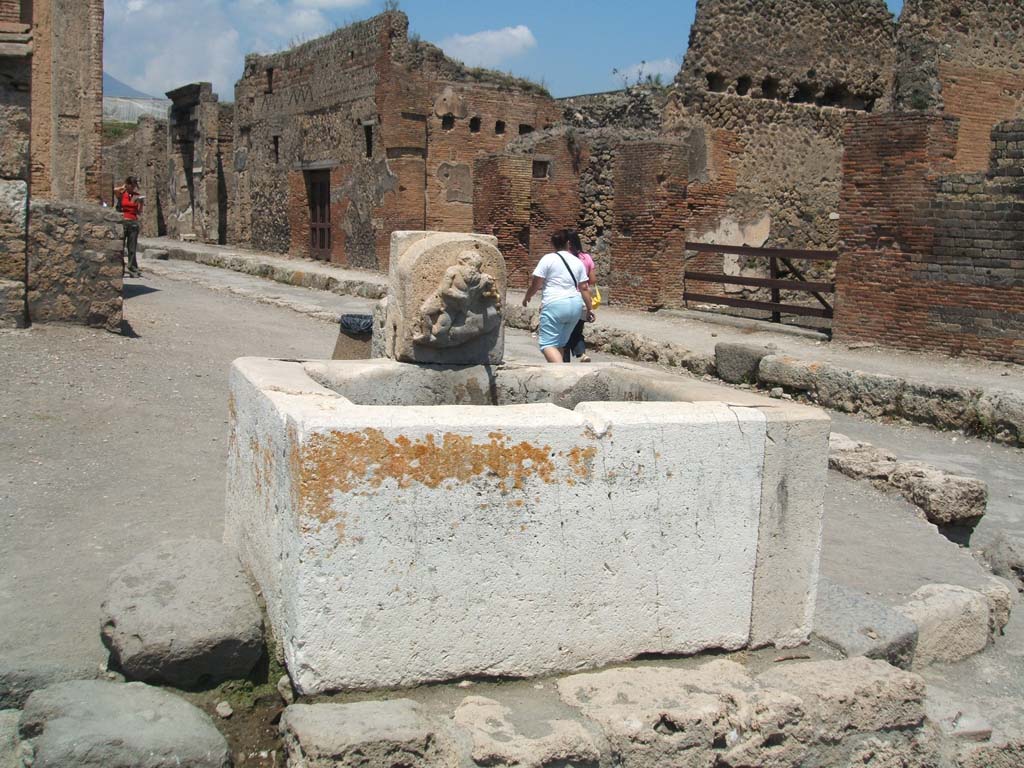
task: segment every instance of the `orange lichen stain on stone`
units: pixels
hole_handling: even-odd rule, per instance
[[[590,446],[583,448],[576,446],[569,451],[567,456],[574,478],[581,480],[588,480],[592,477],[594,460],[597,454],[597,450],[594,446]]]
[[[524,480],[535,477],[546,483],[553,482],[556,469],[549,446],[536,446],[526,442],[512,443],[501,433],[490,433],[488,443],[476,443],[472,436],[446,433],[439,438],[432,434],[416,439],[400,436],[391,441],[377,429],[368,429],[358,432],[332,432],[313,435],[302,450],[301,471],[292,475],[300,480],[305,514],[325,522],[333,517],[331,504],[334,493],[380,488],[386,481],[393,481],[402,489],[418,484],[434,489],[447,485],[463,484],[477,477],[488,477],[520,490]]]
[[[272,485],[274,468],[274,457],[270,449],[262,444],[254,435],[249,437],[249,446],[253,470],[254,480],[257,492],[262,495],[266,489]]]

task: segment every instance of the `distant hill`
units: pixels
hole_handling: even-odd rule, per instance
[[[109,97],[136,98],[150,99],[155,97],[139,91],[126,84],[105,72],[103,74],[103,86],[104,96]]]

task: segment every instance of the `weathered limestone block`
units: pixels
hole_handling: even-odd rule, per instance
[[[225,535],[258,581],[293,680],[301,692],[403,685],[475,675],[531,676],[624,660],[646,652],[676,653],[806,641],[811,629],[820,539],[828,418],[814,409],[750,395],[749,407],[710,402],[700,384],[628,365],[431,368],[384,361],[306,363],[240,359],[231,371],[231,431]]]
[[[884,661],[859,657],[843,661],[821,661],[770,670],[757,678],[761,685],[781,690],[797,697],[802,701],[806,712],[813,720],[818,738],[837,740],[852,732],[866,733],[919,726],[925,718],[924,706],[925,682],[916,675],[896,669]]]
[[[29,239],[27,298],[30,318],[34,322],[62,322],[82,324],[118,332],[121,326],[123,281],[122,226],[120,215],[113,211],[92,205],[32,200]]]
[[[392,235],[387,329],[392,338],[387,345],[394,359],[406,362],[458,365],[497,364],[502,361],[504,348],[503,312],[507,283],[505,263],[493,237],[469,234],[425,232],[396,232]]]
[[[852,440],[844,435],[837,433],[832,433],[829,446],[829,463],[830,467],[854,479],[870,479],[887,481],[897,467],[896,455],[881,450],[866,442]]]
[[[204,712],[175,695],[141,683],[120,684],[102,681],[73,681],[55,685],[31,694],[20,717],[19,731],[27,764],[40,768],[75,766],[79,768],[176,768],[181,765],[196,768],[227,768],[231,762],[227,743]]]
[[[691,669],[660,667],[625,668],[571,676],[556,682],[561,699],[600,726],[608,743],[607,764],[642,768],[659,768],[663,766],[757,766],[854,765],[850,754],[863,744],[863,736],[878,735],[877,749],[906,759],[917,748],[898,732],[918,730],[924,723],[924,682],[883,662],[861,658],[838,662],[815,662],[776,669],[754,678],[736,662],[719,660]],[[925,761],[891,763],[918,766],[936,765]]]
[[[516,727],[510,709],[495,700],[479,696],[466,697],[454,713],[454,723],[470,732],[472,741],[471,758],[479,766],[501,765],[510,766],[591,765],[597,765],[601,756],[599,743],[583,724],[574,720],[546,720],[543,725],[544,734],[539,736],[527,736]]]
[[[918,626],[919,634],[913,667],[919,669],[936,662],[949,663],[960,661],[984,650],[990,641],[990,605],[985,596],[972,590],[954,585],[930,584],[919,588],[899,610]]]
[[[23,282],[0,279],[0,329],[10,329],[23,328],[26,324],[25,301],[25,286]]]
[[[900,462],[890,478],[890,483],[901,491],[906,498],[924,511],[929,521],[940,526],[975,526],[984,515],[987,507],[988,493],[987,485],[982,481],[972,478],[949,474],[930,465],[918,462]]]
[[[986,390],[980,399],[978,406],[978,417],[982,431],[990,435],[999,442],[1024,446],[1024,395],[1018,392]]]
[[[137,556],[113,574],[102,607],[102,638],[118,668],[130,679],[186,687],[246,677],[263,654],[262,619],[259,607],[234,552],[218,542],[194,539],[166,542]]]
[[[345,704],[294,704],[286,708],[281,718],[280,726],[289,768],[389,768],[394,765],[409,768],[439,768],[456,764],[438,729],[426,718],[417,704],[406,699]]]
[[[24,282],[26,265],[27,185],[25,181],[0,179],[0,280],[8,280]]]

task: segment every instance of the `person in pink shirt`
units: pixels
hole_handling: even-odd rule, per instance
[[[574,330],[566,347],[563,352],[563,362],[570,363],[570,353],[578,358],[580,362],[588,363],[592,360],[586,353],[586,347],[584,337],[585,320],[581,319]],[[584,252],[578,232],[570,230],[567,250],[580,260],[586,271],[590,286],[596,286],[596,265],[590,254]]]

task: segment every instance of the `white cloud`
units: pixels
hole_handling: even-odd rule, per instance
[[[333,18],[331,9],[350,8],[366,4],[370,0],[106,0],[105,71],[134,87],[155,96],[190,82],[210,81],[223,101],[233,100],[235,83],[242,73],[245,53],[264,52],[283,49],[297,39],[308,39],[330,33],[343,19]]]
[[[495,67],[536,47],[537,41],[530,29],[524,25],[494,30],[486,30],[467,35],[453,35],[441,41],[440,46],[449,56],[458,59],[471,66]]]
[[[646,61],[616,70],[615,75],[617,79],[631,85],[650,76],[660,76],[664,82],[671,82],[677,75],[681,67],[681,61],[669,58],[657,59],[659,60]]]
[[[369,0],[295,0],[295,5],[304,6],[309,8],[326,9],[351,8],[359,7],[366,4]]]

